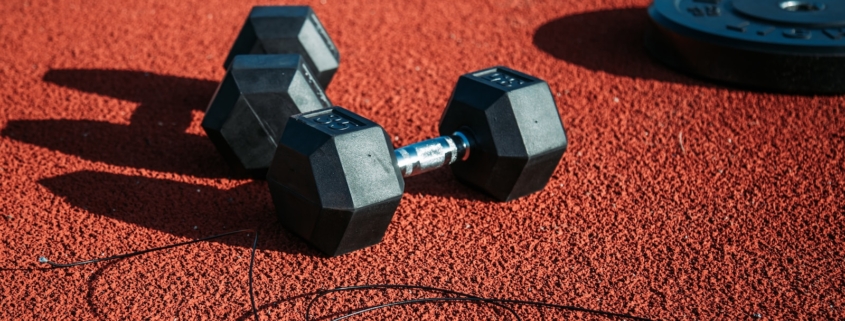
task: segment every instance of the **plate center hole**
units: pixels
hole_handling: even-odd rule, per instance
[[[784,1],[780,3],[780,8],[787,11],[796,12],[811,12],[823,10],[825,8],[824,4],[808,2],[806,1]]]

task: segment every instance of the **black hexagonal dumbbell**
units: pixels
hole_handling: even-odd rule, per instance
[[[292,53],[302,55],[306,64],[320,84],[325,89],[329,84],[339,65],[339,52],[320,21],[312,9],[307,6],[257,6],[252,9],[232,47],[224,63],[224,69],[228,67],[237,55],[248,54],[285,54]]]
[[[224,64],[228,72],[208,107],[202,126],[226,161],[239,175],[249,174],[257,178],[264,177],[287,119],[291,115],[332,106],[322,90],[327,86],[338,67],[339,55],[335,46],[311,8],[306,6],[259,6],[252,9]]]
[[[208,107],[202,122],[202,127],[228,164],[240,175],[248,174],[258,178],[264,178],[271,162],[277,145],[288,119],[292,115],[330,107],[331,103],[307,67],[302,56],[295,54],[271,55],[240,55],[235,57]]]
[[[403,178],[433,170],[450,164],[457,179],[502,201],[506,201],[535,192],[546,185],[567,147],[567,138],[554,101],[547,83],[537,78],[503,67],[495,67],[461,76],[440,122],[439,131],[443,136],[417,143],[394,150],[388,135],[380,126],[354,113],[339,107],[292,116],[279,143],[267,179],[280,220],[284,226],[328,255],[338,255],[366,247],[380,242],[404,191]]]

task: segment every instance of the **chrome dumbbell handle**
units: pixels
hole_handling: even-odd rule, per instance
[[[472,144],[472,140],[470,135],[461,131],[457,131],[451,135],[439,137],[419,142],[396,149],[395,153],[397,160],[397,164],[402,173],[403,177],[415,176],[427,172],[432,171],[460,160],[465,160],[469,157]]]

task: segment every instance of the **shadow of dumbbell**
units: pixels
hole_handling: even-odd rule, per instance
[[[262,249],[312,255],[319,255],[316,251],[310,249],[294,236],[279,227],[265,182],[250,182],[228,190],[223,190],[208,186],[142,177],[92,171],[82,171],[39,180],[38,183],[66,200],[71,205],[91,213],[186,238],[194,239],[237,229],[258,227],[261,234],[258,247]],[[221,238],[212,241],[240,247],[249,247],[251,243],[238,238]]]
[[[139,103],[130,118],[130,125],[125,125],[102,121],[57,119],[9,121],[0,135],[92,161],[103,162],[108,164],[202,177],[225,177],[229,172],[207,137],[185,133],[193,119],[192,110],[204,111],[218,84],[214,81],[155,74],[141,71],[86,69],[49,70],[43,77],[44,81],[72,89]]]

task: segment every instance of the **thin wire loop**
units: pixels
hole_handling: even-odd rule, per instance
[[[259,321],[258,314],[258,310],[255,301],[254,290],[253,285],[254,277],[253,279],[254,261],[258,238],[258,232],[256,231],[251,251],[249,268],[248,273],[248,279],[250,300],[251,302],[254,319],[255,321]]]
[[[435,298],[424,298],[390,302],[379,305],[359,309],[331,320],[334,321],[338,321],[357,315],[372,311],[395,306],[425,303],[442,302],[469,301],[475,303],[490,303],[495,304],[494,301],[483,298],[465,297],[461,298],[449,297],[439,297]],[[514,317],[517,320],[521,321],[522,319],[511,307],[505,307]]]
[[[416,289],[434,292],[438,292],[462,296],[457,298],[453,297],[425,298],[397,301],[390,302],[374,306],[357,309],[353,311],[332,320],[332,321],[345,319],[349,317],[367,312],[395,306],[413,304],[435,302],[466,301],[479,304],[483,303],[492,304],[504,308],[514,316],[516,320],[522,320],[520,316],[507,304],[526,305],[581,312],[599,315],[606,317],[628,319],[642,321],[650,321],[650,319],[629,315],[597,310],[588,309],[575,306],[561,305],[536,301],[517,300],[494,298],[485,298],[451,290],[433,287],[423,286],[388,284],[381,284],[379,285],[365,285],[344,287],[340,287],[328,290],[323,290],[314,298],[309,303],[306,310],[306,320],[311,320],[310,311],[315,301],[329,293],[338,292],[377,289]]]
[[[255,321],[259,321],[258,316],[257,307],[255,302],[253,286],[253,273],[254,261],[258,238],[258,232],[254,229],[241,229],[194,240],[138,251],[102,258],[66,263],[58,263],[50,260],[43,256],[38,258],[38,262],[47,264],[54,268],[66,268],[120,259],[136,256],[144,254],[173,248],[210,240],[241,233],[256,233],[251,251],[250,262],[248,275],[249,285],[249,292],[252,309]]]
[[[483,298],[469,294],[446,289],[424,286],[390,284],[378,284],[374,285],[364,285],[340,287],[327,290],[321,290],[317,296],[309,301],[305,313],[305,320],[311,320],[310,312],[314,303],[322,297],[331,293],[338,292],[377,289],[414,289],[432,292],[438,292],[446,294],[450,294],[468,298],[483,300],[485,299]],[[493,302],[487,302],[490,304],[503,308],[516,315],[514,311],[509,307]]]
[[[311,310],[315,302],[329,293],[378,289],[412,289],[454,295],[458,297],[445,297],[423,298],[395,301],[354,310],[331,321],[337,321],[368,312],[395,306],[426,303],[449,302],[469,302],[479,304],[488,304],[505,309],[517,320],[522,321],[521,317],[509,304],[526,305],[589,313],[609,317],[646,321],[650,319],[598,310],[594,310],[573,306],[561,305],[535,301],[530,301],[480,297],[466,293],[440,288],[425,286],[390,284],[377,284],[340,287],[326,290],[319,290],[316,296],[309,301],[305,313],[306,320],[311,320]],[[116,255],[108,257],[68,263],[58,263],[50,260],[43,256],[39,257],[38,262],[47,264],[54,268],[65,268],[126,258],[201,242],[241,233],[255,233],[251,250],[248,274],[248,282],[250,301],[254,320],[259,321],[257,305],[255,301],[254,286],[254,265],[258,239],[257,229],[241,229],[194,240],[133,252]]]

